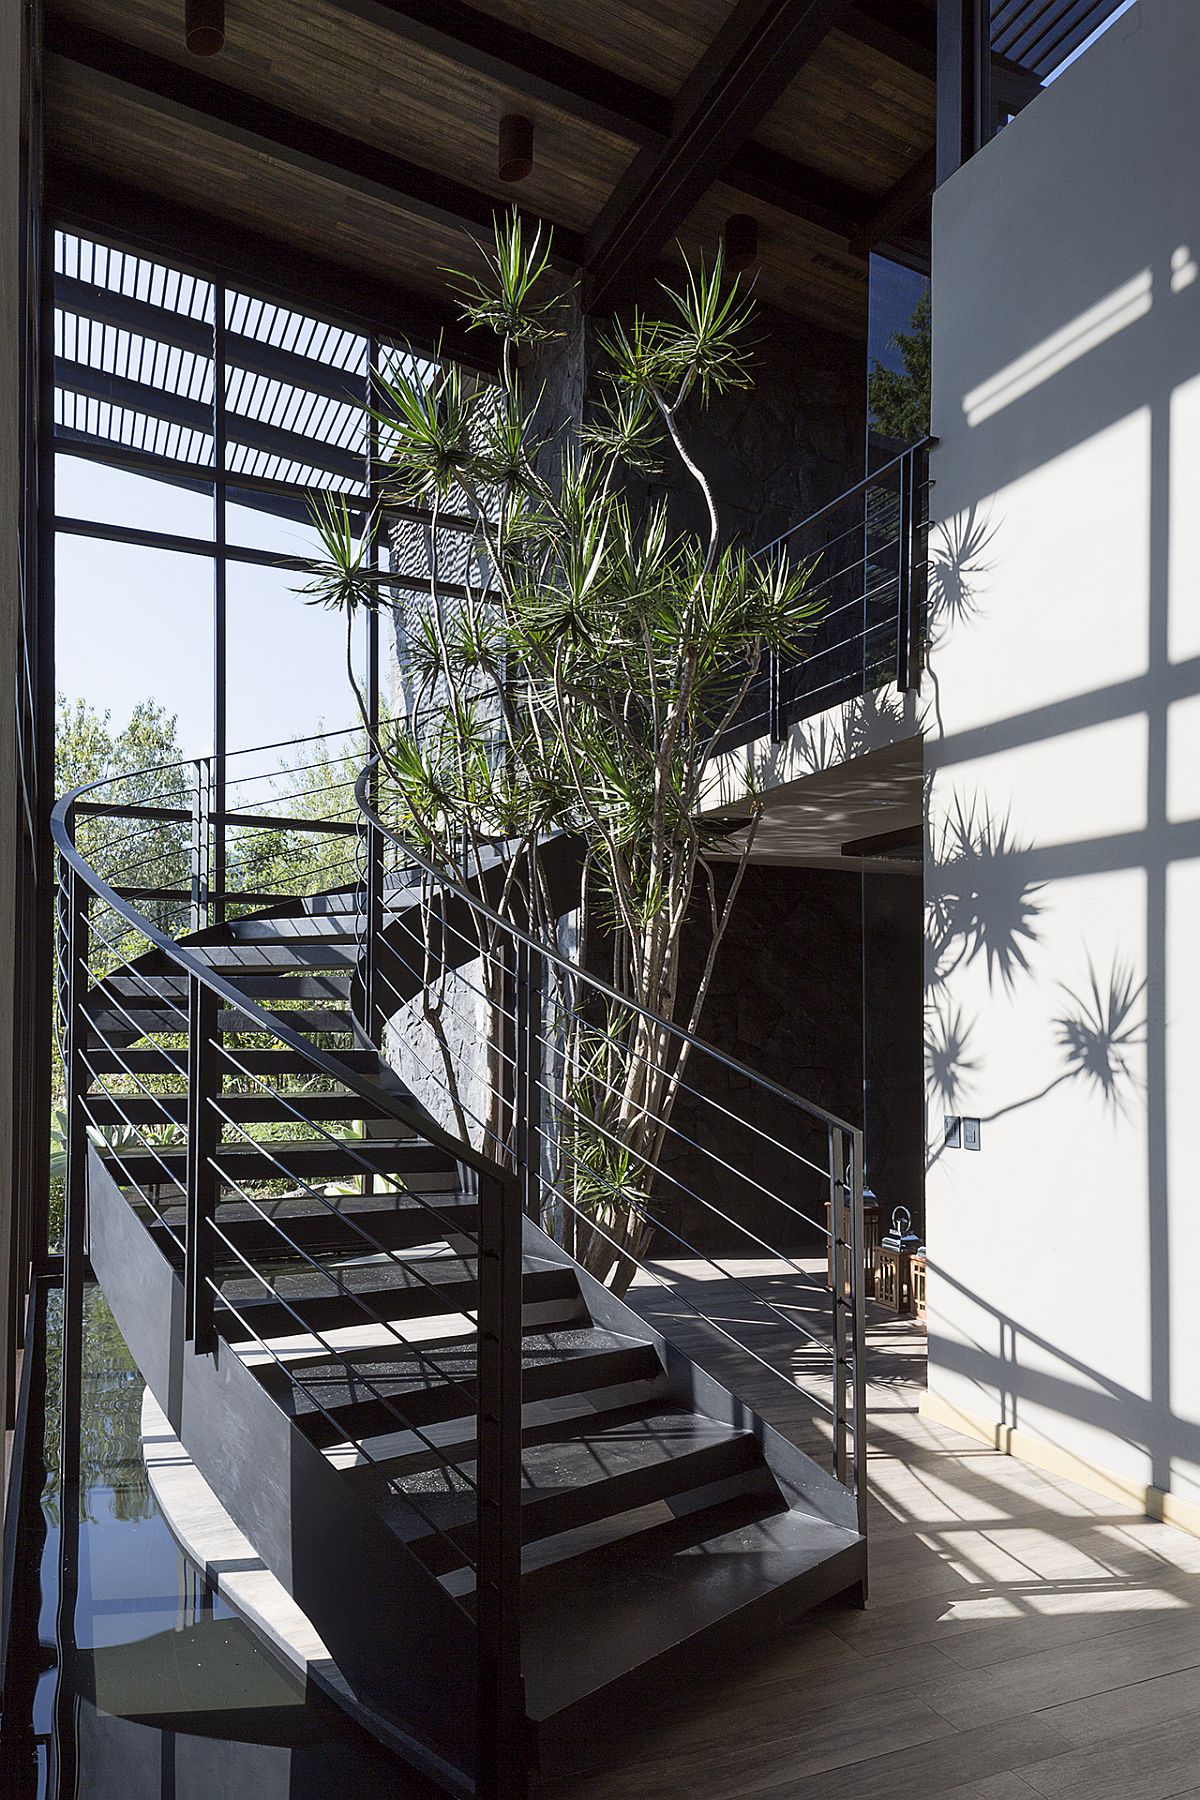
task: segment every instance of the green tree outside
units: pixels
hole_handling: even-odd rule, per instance
[[[878,432],[907,444],[918,442],[928,436],[930,428],[931,315],[930,294],[928,288],[918,301],[911,317],[909,331],[896,333],[890,342],[900,352],[903,370],[891,370],[875,358],[868,380],[868,397],[873,426]]]

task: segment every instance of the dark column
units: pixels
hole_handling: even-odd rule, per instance
[[[992,136],[990,94],[990,14],[988,0],[938,0],[937,27],[937,107],[936,182],[940,186]]]

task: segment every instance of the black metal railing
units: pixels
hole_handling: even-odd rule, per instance
[[[470,1594],[445,1600],[473,1620],[476,1645],[477,1762],[472,1774],[479,1795],[514,1797],[525,1792],[525,1723],[519,1631],[522,1269],[521,1212],[512,1173],[362,1074],[358,1063],[327,1046],[320,1010],[261,1005],[182,937],[207,931],[229,911],[284,907],[295,896],[356,888],[358,828],[352,781],[329,780],[330,755],[313,757],[324,784],[297,788],[293,763],[285,784],[294,810],[281,812],[280,776],[257,751],[221,760],[204,759],[81,787],[58,803],[52,821],[59,862],[58,997],[69,1137],[64,1219],[64,1280],[70,1309],[82,1305],[89,1157],[96,1154],[182,1273],[185,1301],[171,1358],[211,1356],[222,1339],[252,1348],[345,1438],[315,1387],[255,1321],[253,1305],[230,1294],[230,1275],[320,1351],[336,1357],[337,1347],[291,1299],[280,1269],[304,1267],[376,1334],[403,1347],[433,1378],[461,1391],[464,1413],[475,1416],[475,1476],[468,1475],[395,1397],[360,1372],[356,1384],[442,1468],[448,1487],[475,1492],[475,1531],[452,1541],[456,1560],[470,1569]],[[321,1185],[289,1167],[287,1128],[260,1134],[246,1120],[245,1098],[264,1096],[306,1142],[324,1141],[366,1193],[381,1180],[366,1139],[357,1142],[320,1123],[319,1102],[300,1102],[271,1069],[282,1051],[294,1073],[314,1078],[323,1091],[352,1095],[448,1154],[475,1196],[475,1231],[439,1209],[438,1196],[410,1188],[407,1197],[427,1211],[431,1244],[453,1233],[461,1260],[475,1274],[474,1305],[460,1309],[476,1342],[474,1381],[403,1335],[344,1274],[353,1257],[377,1262],[397,1254]],[[337,1268],[318,1261],[271,1207],[281,1192],[301,1196],[351,1225],[357,1245]],[[222,1222],[221,1199],[237,1201],[261,1227],[265,1245],[252,1255]],[[222,883],[213,882],[212,868],[241,832],[252,848],[229,855]],[[417,1496],[406,1496],[433,1535],[448,1537]],[[369,1444],[354,1443],[362,1461],[374,1461]],[[412,1280],[434,1285],[411,1260]],[[230,1171],[229,1150],[238,1150],[240,1174]],[[215,809],[215,788],[235,802]],[[462,1696],[445,1695],[446,1707],[462,1708]],[[316,856],[333,838],[339,852]],[[90,830],[90,857],[78,846]],[[332,740],[309,740],[328,753]]]
[[[366,867],[383,892],[403,896],[403,909],[384,909],[382,933],[360,936],[361,993],[371,995],[373,1027],[402,1079],[441,1120],[513,1171],[526,1213],[596,1276],[638,1282],[671,1303],[656,1321],[666,1337],[699,1334],[749,1369],[778,1378],[811,1402],[815,1433],[806,1445],[855,1497],[860,1530],[866,1535],[866,1463],[861,1130],[680,1027],[653,1014],[488,904],[506,868],[502,846],[480,860],[475,886],[454,881],[404,838],[386,782],[373,762],[358,778]],[[663,1268],[675,1259],[694,1266],[724,1304],[736,1300],[736,1330]],[[768,1292],[744,1268],[761,1264]]]
[[[520,1626],[523,1219],[527,1216],[594,1273],[641,1283],[663,1335],[694,1349],[696,1333],[811,1402],[810,1451],[852,1495],[865,1534],[866,1468],[861,1131],[667,1020],[657,1018],[492,905],[504,845],[477,859],[475,885],[451,881],[407,841],[377,765],[360,766],[353,732],[187,762],[89,784],[60,800],[51,823],[59,861],[58,998],[69,1142],[64,1219],[64,1282],[72,1318],[81,1304],[89,1172],[102,1165],[182,1276],[172,1366],[219,1353],[227,1340],[251,1350],[344,1440],[319,1388],[275,1342],[282,1324],[334,1359],[338,1344],[307,1317],[284,1276],[298,1267],[459,1395],[477,1436],[473,1475],[397,1398],[360,1371],[355,1381],[457,1491],[474,1493],[474,1528],[453,1550],[470,1578],[462,1594],[437,1588],[436,1604],[457,1607],[475,1635],[476,1792],[516,1800],[527,1782]],[[476,1205],[473,1229],[414,1186],[433,1243],[451,1240],[475,1282],[460,1312],[474,1341],[474,1381],[437,1345],[414,1344],[345,1273],[355,1258],[376,1264],[398,1257],[365,1216],[352,1219],[354,1252],[330,1268],[271,1203],[286,1194],[351,1219],[320,1181],[289,1165],[289,1142],[325,1143],[365,1194],[382,1178],[367,1136],[350,1138],[320,1113],[320,1096],[336,1094],[446,1153]],[[353,919],[349,1024],[304,993],[294,1003],[209,952],[247,912],[289,917],[315,894]],[[702,1303],[670,1270],[674,1259],[701,1269],[723,1304]],[[406,1084],[378,1083],[362,1070],[380,1044]],[[260,1232],[254,1251],[224,1221],[233,1200]],[[270,1101],[271,1129],[255,1129],[254,1100]],[[375,1460],[366,1431],[351,1446],[364,1463]],[[64,1321],[67,1356],[79,1354],[78,1334]],[[255,1320],[256,1299],[269,1302],[272,1327]],[[309,1084],[299,1095],[282,1070]]]
[[[814,565],[809,595],[823,609],[798,658],[769,653],[739,713],[720,739],[720,750],[731,750],[765,737],[779,742],[797,722],[892,683],[902,693],[917,686],[924,650],[929,479],[928,456],[934,440],[928,439],[910,448],[758,551],[758,557]]]

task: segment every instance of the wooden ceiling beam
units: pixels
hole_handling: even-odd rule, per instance
[[[920,209],[928,206],[936,180],[936,148],[930,147],[906,172],[880,201],[874,213],[865,222],[859,235],[850,244],[855,253],[866,255],[884,241],[904,236],[903,229]]]
[[[68,28],[50,17],[47,21],[47,69],[51,79],[60,74],[124,105],[138,106],[228,144],[448,230],[490,234],[493,216],[506,202],[425,169],[368,144],[288,112],[211,77],[75,25]],[[555,261],[577,267],[583,249],[579,234],[555,225]]]
[[[936,81],[936,12],[915,0],[854,0],[840,27],[846,33],[891,60],[898,63],[932,83]]]
[[[670,100],[633,81],[458,0],[326,0],[331,7],[401,41],[412,44],[569,116],[637,144],[664,140],[670,128]]]
[[[105,176],[93,166],[81,166],[50,155],[46,166],[45,201],[48,219],[63,229],[93,234],[117,248],[152,257],[207,279],[226,283],[240,292],[429,354],[440,353],[471,368],[491,372],[497,363],[492,340],[481,332],[466,332],[453,309],[378,276],[331,260],[214,215]]]
[[[585,242],[588,309],[606,311],[658,256],[709,187],[726,173],[728,165],[804,64],[849,9],[849,0],[738,0],[728,19],[681,88],[673,103],[671,132],[663,146],[642,149],[601,210]]]
[[[672,100],[573,53],[567,52],[457,0],[325,0],[337,9],[511,89],[533,105],[544,104],[565,116],[599,128],[641,147],[665,145],[671,130]],[[747,143],[732,158],[722,177],[729,185],[786,213],[848,238],[857,232],[872,203],[871,197],[832,177],[759,145]]]

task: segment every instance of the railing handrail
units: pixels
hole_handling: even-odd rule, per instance
[[[931,434],[907,446],[903,450],[830,501],[755,551],[755,557],[768,556],[801,531],[820,522],[858,494],[863,493],[878,483],[881,478],[907,459],[936,446],[939,440]]]
[[[365,820],[449,892],[478,914],[510,935],[514,942],[528,948],[574,980],[579,980],[625,1010],[636,1012],[641,1018],[671,1034],[687,1046],[715,1059],[722,1066],[828,1126],[858,1133],[856,1126],[723,1051],[685,1027],[664,1018],[584,968],[543,941],[537,939],[490,906],[481,896],[458,882],[414,848],[408,840],[382,821],[367,795],[372,776],[381,759],[376,754],[366,765],[355,784],[355,796]]]
[[[74,842],[68,823],[76,803],[97,789],[132,776],[106,776],[74,788],[57,801],[51,815],[51,838],[66,863],[91,891],[146,940],[235,1011],[245,1016],[253,1028],[307,1057],[317,1071],[372,1103],[382,1105],[396,1120],[474,1171],[511,1187],[514,1178],[508,1169],[441,1127],[437,1122],[396,1094],[374,1086],[331,1052],[316,1046],[310,1038],[288,1026],[280,1015],[269,1013],[206,962],[196,956],[125,899],[87,861]],[[179,763],[152,766],[135,773],[141,776],[191,764],[195,759],[184,759]]]

